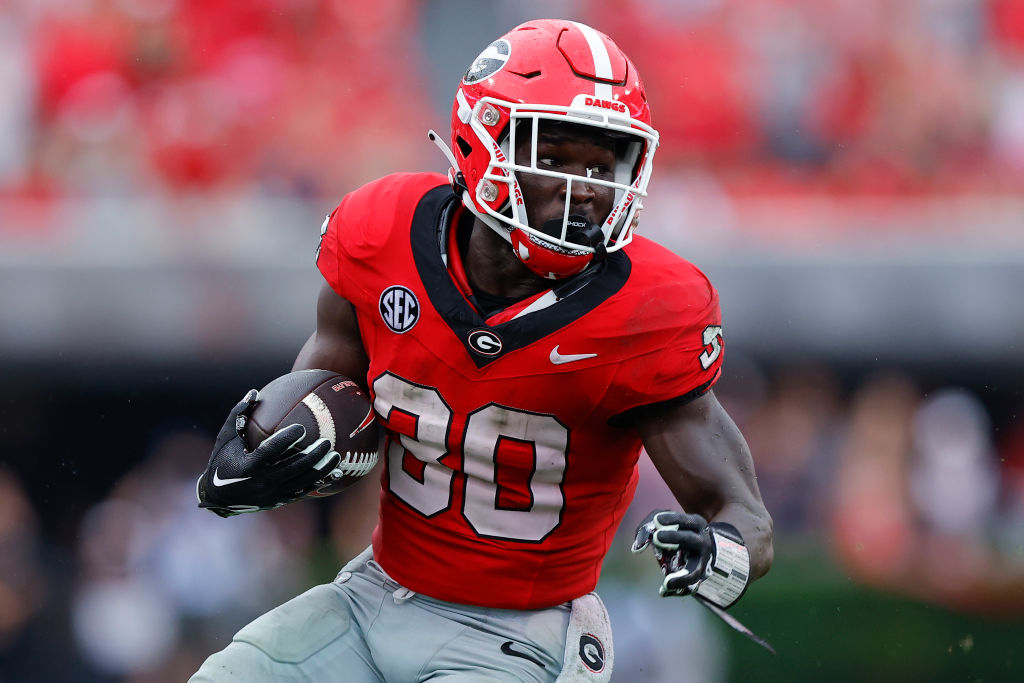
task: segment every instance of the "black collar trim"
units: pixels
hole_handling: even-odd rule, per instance
[[[521,349],[562,328],[594,309],[625,286],[631,270],[631,262],[622,249],[613,253],[602,263],[556,286],[553,290],[560,300],[548,307],[491,327],[465,299],[456,286],[441,256],[441,242],[448,228],[452,205],[459,200],[447,184],[428,191],[421,199],[414,213],[410,235],[414,262],[431,303],[459,339],[479,369],[510,352]]]

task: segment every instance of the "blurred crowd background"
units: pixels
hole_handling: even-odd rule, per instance
[[[686,601],[658,600],[655,563],[625,551],[632,527],[651,507],[673,505],[644,457],[642,486],[605,569],[601,589],[616,626],[618,680],[1022,680],[1024,673],[1024,270],[1024,2],[1009,0],[565,0],[507,3],[464,0],[232,0],[0,0],[0,681],[182,681],[249,619],[332,574],[367,543],[376,516],[374,480],[334,498],[226,520],[195,509],[194,486],[225,413],[244,392],[286,372],[312,325],[318,277],[312,262],[322,219],[346,192],[387,172],[446,168],[425,131],[447,131],[456,80],[486,43],[528,17],[559,16],[583,20],[611,35],[639,66],[663,141],[640,230],[700,265],[721,290],[727,348],[725,374],[716,391],[751,443],[763,496],[776,522],[777,565],[733,611],[779,650],[774,658]]]

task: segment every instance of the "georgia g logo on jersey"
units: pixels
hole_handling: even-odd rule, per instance
[[[395,333],[402,334],[412,329],[418,321],[420,314],[420,305],[416,296],[411,290],[406,287],[394,284],[383,291],[379,301],[379,310],[382,318],[386,325]]]
[[[495,356],[501,353],[503,347],[503,343],[500,337],[492,331],[478,329],[471,332],[467,338],[467,342],[474,351],[485,356]]]
[[[467,70],[463,78],[465,84],[470,85],[481,81],[495,74],[508,62],[511,51],[510,43],[504,39],[499,39],[490,44],[474,61]]]

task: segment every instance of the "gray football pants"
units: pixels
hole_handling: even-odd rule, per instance
[[[357,683],[436,681],[606,681],[610,678],[613,654],[609,620],[603,605],[594,593],[549,609],[526,611],[487,608],[452,604],[411,592],[390,578],[373,559],[369,548],[346,565],[332,583],[316,587],[261,616],[240,630],[225,649],[210,656],[189,682],[334,681]]]

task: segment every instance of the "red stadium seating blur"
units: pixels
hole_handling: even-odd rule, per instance
[[[0,199],[105,194],[261,192],[298,197],[336,197],[380,173],[401,168],[417,169],[434,158],[421,129],[446,125],[448,112],[436,111],[427,93],[420,3],[415,0],[377,0],[354,12],[337,0],[205,2],[201,0],[99,0],[89,3],[19,1],[6,4],[16,30],[0,31],[0,54],[20,56],[26,70],[7,105],[26,114],[0,119],[0,132],[21,142],[0,149]],[[934,3],[923,0],[758,0],[678,3],[665,0],[626,0],[614,3],[579,3],[581,18],[611,33],[642,69],[663,140],[658,169],[706,174],[729,197],[1012,195],[1024,192],[1024,11],[1015,0]]]
[[[24,45],[31,70],[31,116],[22,134],[34,140],[18,173],[9,174],[0,185],[3,194],[52,194],[222,191],[252,187],[301,196],[338,192],[375,175],[374,158],[416,163],[407,150],[421,146],[426,134],[407,125],[408,112],[425,111],[417,65],[416,4],[410,0],[384,0],[367,4],[356,14],[337,1],[208,3],[201,0],[95,2],[78,11],[30,10],[27,2],[19,6],[31,39]]]

